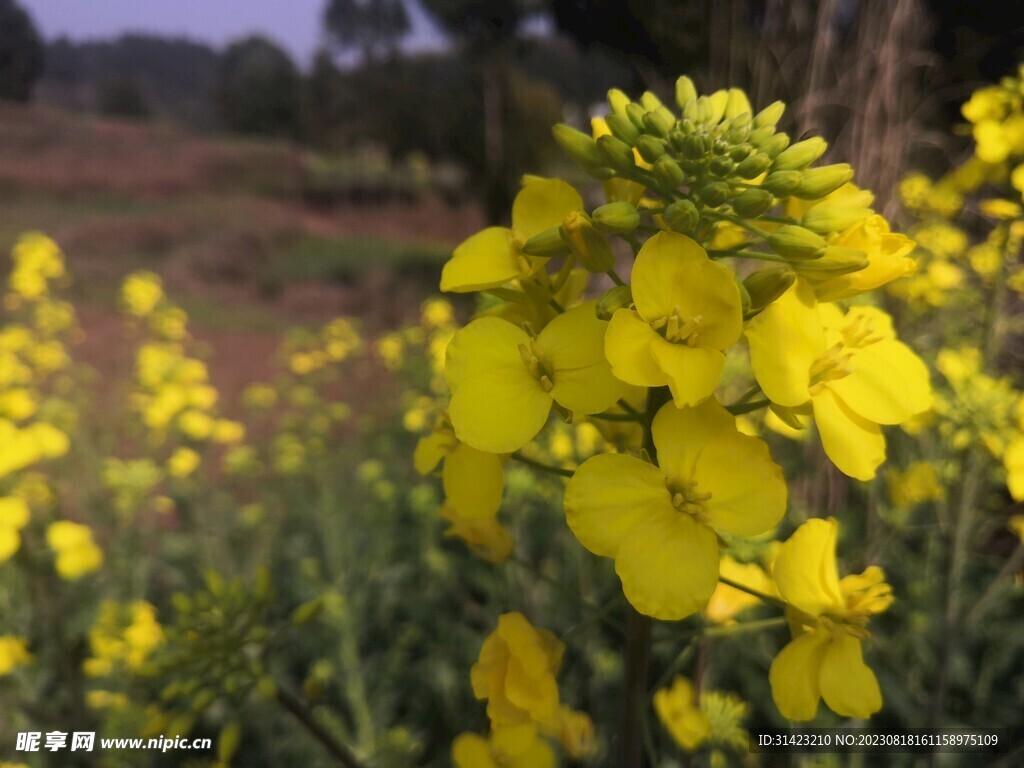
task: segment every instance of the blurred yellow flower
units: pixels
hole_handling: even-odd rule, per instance
[[[100,568],[103,562],[103,553],[94,542],[91,529],[87,526],[67,521],[57,521],[48,526],[46,534],[48,545],[56,553],[55,567],[59,576],[67,580],[75,580]]]
[[[0,676],[6,676],[12,673],[16,668],[29,662],[32,658],[27,649],[27,642],[25,638],[11,635],[2,635],[0,639]]]
[[[161,278],[154,273],[147,271],[138,271],[126,277],[122,283],[121,292],[121,300],[126,312],[141,319],[150,315],[164,296]]]
[[[178,447],[167,461],[167,470],[170,475],[174,477],[183,478],[192,474],[199,465],[201,460],[199,454],[193,449],[186,447]]]
[[[698,706],[696,693],[691,682],[684,677],[676,676],[671,687],[660,689],[654,693],[653,702],[655,711],[662,724],[681,748],[688,751],[695,751],[710,735],[710,723],[707,717]]]

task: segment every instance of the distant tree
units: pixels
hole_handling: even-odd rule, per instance
[[[97,100],[98,111],[105,116],[125,118],[140,120],[150,117],[151,112],[145,96],[138,83],[130,78],[119,78],[102,84],[99,90]]]
[[[44,50],[43,43],[30,16],[15,0],[0,0],[0,99],[24,102],[30,100],[33,86],[43,71],[44,59]]]
[[[349,105],[350,90],[345,77],[335,64],[329,52],[322,48],[315,55],[312,67],[304,82],[302,110],[303,137],[316,147],[327,148],[335,144],[340,130],[350,114]]]
[[[301,78],[291,59],[280,47],[260,36],[251,36],[230,45],[223,56],[217,92],[218,105],[223,123],[230,129],[242,133],[278,136],[295,136],[298,129],[301,104]]]
[[[410,31],[411,25],[403,0],[328,0],[323,16],[323,25],[332,46],[338,50],[360,49],[365,63],[369,63],[382,56],[393,57],[400,42]]]

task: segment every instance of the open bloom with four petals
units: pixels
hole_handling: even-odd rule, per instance
[[[711,261],[702,247],[690,238],[673,232],[662,232],[654,236],[643,245],[633,267],[631,289],[635,309],[619,309],[612,316],[605,341],[605,352],[615,375],[626,383],[648,387],[669,386],[677,407],[696,405],[711,395],[721,376],[725,359],[723,351],[738,340],[742,331],[742,311],[739,291],[729,269]]]
[[[455,334],[448,346],[445,374],[452,393],[449,414],[455,433],[459,440],[480,451],[491,453],[505,453],[517,450],[531,440],[543,427],[554,404],[570,413],[594,414],[607,410],[627,390],[612,374],[603,352],[604,335],[608,323],[596,317],[594,302],[587,302],[556,317],[533,339],[521,328],[500,318],[486,317],[476,319]]]
[[[821,697],[836,714],[865,719],[882,707],[881,693],[874,672],[863,662],[862,639],[869,636],[865,628],[871,615],[886,610],[892,602],[892,593],[880,568],[872,565],[861,574],[839,578],[835,552],[838,524],[831,518],[807,520],[782,546],[774,564],[774,578],[780,594],[789,605],[787,613],[795,637],[779,654],[771,665],[769,677],[773,697],[781,713],[790,720],[801,721],[814,719]]]
[[[772,462],[765,443],[737,431],[734,418],[715,399],[709,399],[698,407],[679,409],[669,402],[656,415],[651,428],[660,466],[624,454],[602,454],[584,461],[568,484],[564,502],[568,525],[585,548],[598,555],[614,558],[626,597],[639,612],[663,620],[679,620],[703,608],[718,585],[719,553],[715,529],[741,536],[757,535],[771,529],[784,515],[787,491],[780,468]]]
[[[927,368],[920,358],[896,338],[890,316],[873,307],[852,307],[845,315],[833,304],[817,304],[812,287],[800,277],[786,293],[748,323],[746,331],[754,373],[761,388],[772,403],[783,408],[812,411],[827,456],[842,472],[859,480],[871,479],[885,458],[885,440],[879,425],[897,425],[931,408],[932,397]]]

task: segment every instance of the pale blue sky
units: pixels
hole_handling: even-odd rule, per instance
[[[19,0],[32,16],[38,28],[47,40],[63,35],[77,41],[113,37],[125,32],[146,32],[169,36],[183,36],[219,47],[231,40],[252,33],[258,33],[273,39],[287,49],[302,67],[308,64],[320,40],[320,18],[326,0]],[[408,44],[413,48],[436,47],[441,44],[441,38],[434,25],[414,3],[409,8],[414,28]]]

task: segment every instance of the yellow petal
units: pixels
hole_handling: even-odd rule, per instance
[[[464,733],[457,736],[452,745],[452,760],[456,768],[499,768],[491,756],[490,747],[486,739],[476,733]]]
[[[872,670],[863,662],[861,640],[845,633],[837,634],[828,646],[822,659],[819,683],[822,697],[831,710],[842,716],[865,719],[881,709],[882,699],[878,682]]]
[[[877,424],[871,422],[854,413],[831,389],[826,387],[813,397],[812,401],[815,420],[825,453],[837,468],[845,474],[858,480],[868,480],[874,477],[877,467],[884,462],[886,450],[884,436]]]
[[[879,424],[899,424],[930,408],[932,401],[928,370],[923,361],[905,345],[895,340],[882,340],[857,351],[850,362],[852,374],[830,383],[830,387],[850,409],[867,420]]]
[[[689,479],[693,476],[697,460],[706,442],[724,432],[735,429],[734,417],[712,397],[696,407],[679,409],[670,403],[660,408],[652,423],[652,436],[658,452],[658,461],[666,475]]]
[[[469,292],[499,287],[519,276],[517,254],[513,245],[511,231],[507,228],[489,227],[470,237],[456,248],[451,258],[443,267],[440,287],[441,291],[460,292]]]
[[[546,421],[551,407],[551,398],[529,372],[519,352],[519,345],[530,342],[523,330],[499,318],[486,317],[475,320],[455,334],[447,348],[445,375],[452,393],[449,414],[457,438],[475,448],[488,453],[509,453],[522,447],[538,433]]]
[[[578,192],[567,183],[559,179],[538,179],[528,182],[517,195],[513,203],[512,214],[512,228],[517,239],[524,242],[535,235],[553,227],[561,225],[565,216],[571,212],[581,210],[584,206],[582,199]]]
[[[661,469],[634,457],[621,454],[600,454],[589,459],[579,466],[567,486],[564,498],[564,506],[568,525],[581,544],[591,552],[600,556],[615,557],[622,543],[632,529],[664,511],[674,512]]]
[[[667,379],[676,407],[692,406],[700,403],[710,397],[718,383],[724,368],[725,358],[722,352],[708,347],[690,347],[685,344],[671,343],[658,336],[650,347],[654,357]]]
[[[605,354],[616,377],[622,381],[637,386],[655,387],[667,385],[668,379],[654,357],[652,349],[653,343],[662,339],[634,309],[619,309],[613,315],[607,329],[605,339]]]
[[[414,466],[419,474],[426,475],[433,471],[452,448],[453,436],[435,432],[420,438],[414,451]]]
[[[503,488],[503,472],[500,458],[494,454],[481,452],[465,444],[461,444],[446,457],[442,473],[443,486],[448,501],[462,517],[469,519],[480,519],[494,517],[500,508]]]
[[[818,628],[791,641],[774,659],[770,667],[769,678],[773,699],[781,714],[791,721],[811,721],[816,715],[820,698],[819,675],[822,660],[829,643],[829,635],[824,629]]]
[[[547,742],[537,738],[524,751],[510,757],[510,768],[555,768],[557,763],[554,751]]]
[[[718,542],[713,529],[695,521],[691,516],[671,510],[657,513],[633,528],[619,549],[615,559],[617,573],[621,580],[625,596],[638,612],[660,620],[678,620],[702,610],[712,595],[718,582]]]
[[[572,411],[587,414],[599,413],[610,407],[626,390],[614,376],[604,353],[604,339],[608,323],[596,317],[594,302],[587,302],[556,317],[542,330],[537,339],[537,346],[548,359],[553,369],[554,388],[549,392],[556,402]]]
[[[827,612],[842,613],[845,607],[840,588],[835,551],[838,525],[833,518],[825,519],[812,519],[802,524],[780,548],[773,567],[773,576],[779,592],[788,603],[811,616],[817,616]]]
[[[692,477],[701,493],[710,493],[712,497],[702,504],[710,526],[730,534],[742,536],[754,536],[769,530],[779,522],[785,513],[787,498],[787,487],[780,467],[772,461],[767,445],[758,438],[740,434],[733,424],[730,430],[724,431],[706,444],[696,463]]]
[[[789,290],[748,323],[746,333],[750,348],[751,362],[758,382],[767,396],[772,402],[789,407],[799,406],[809,399],[810,368],[826,348],[824,336],[811,287],[799,277]]]

